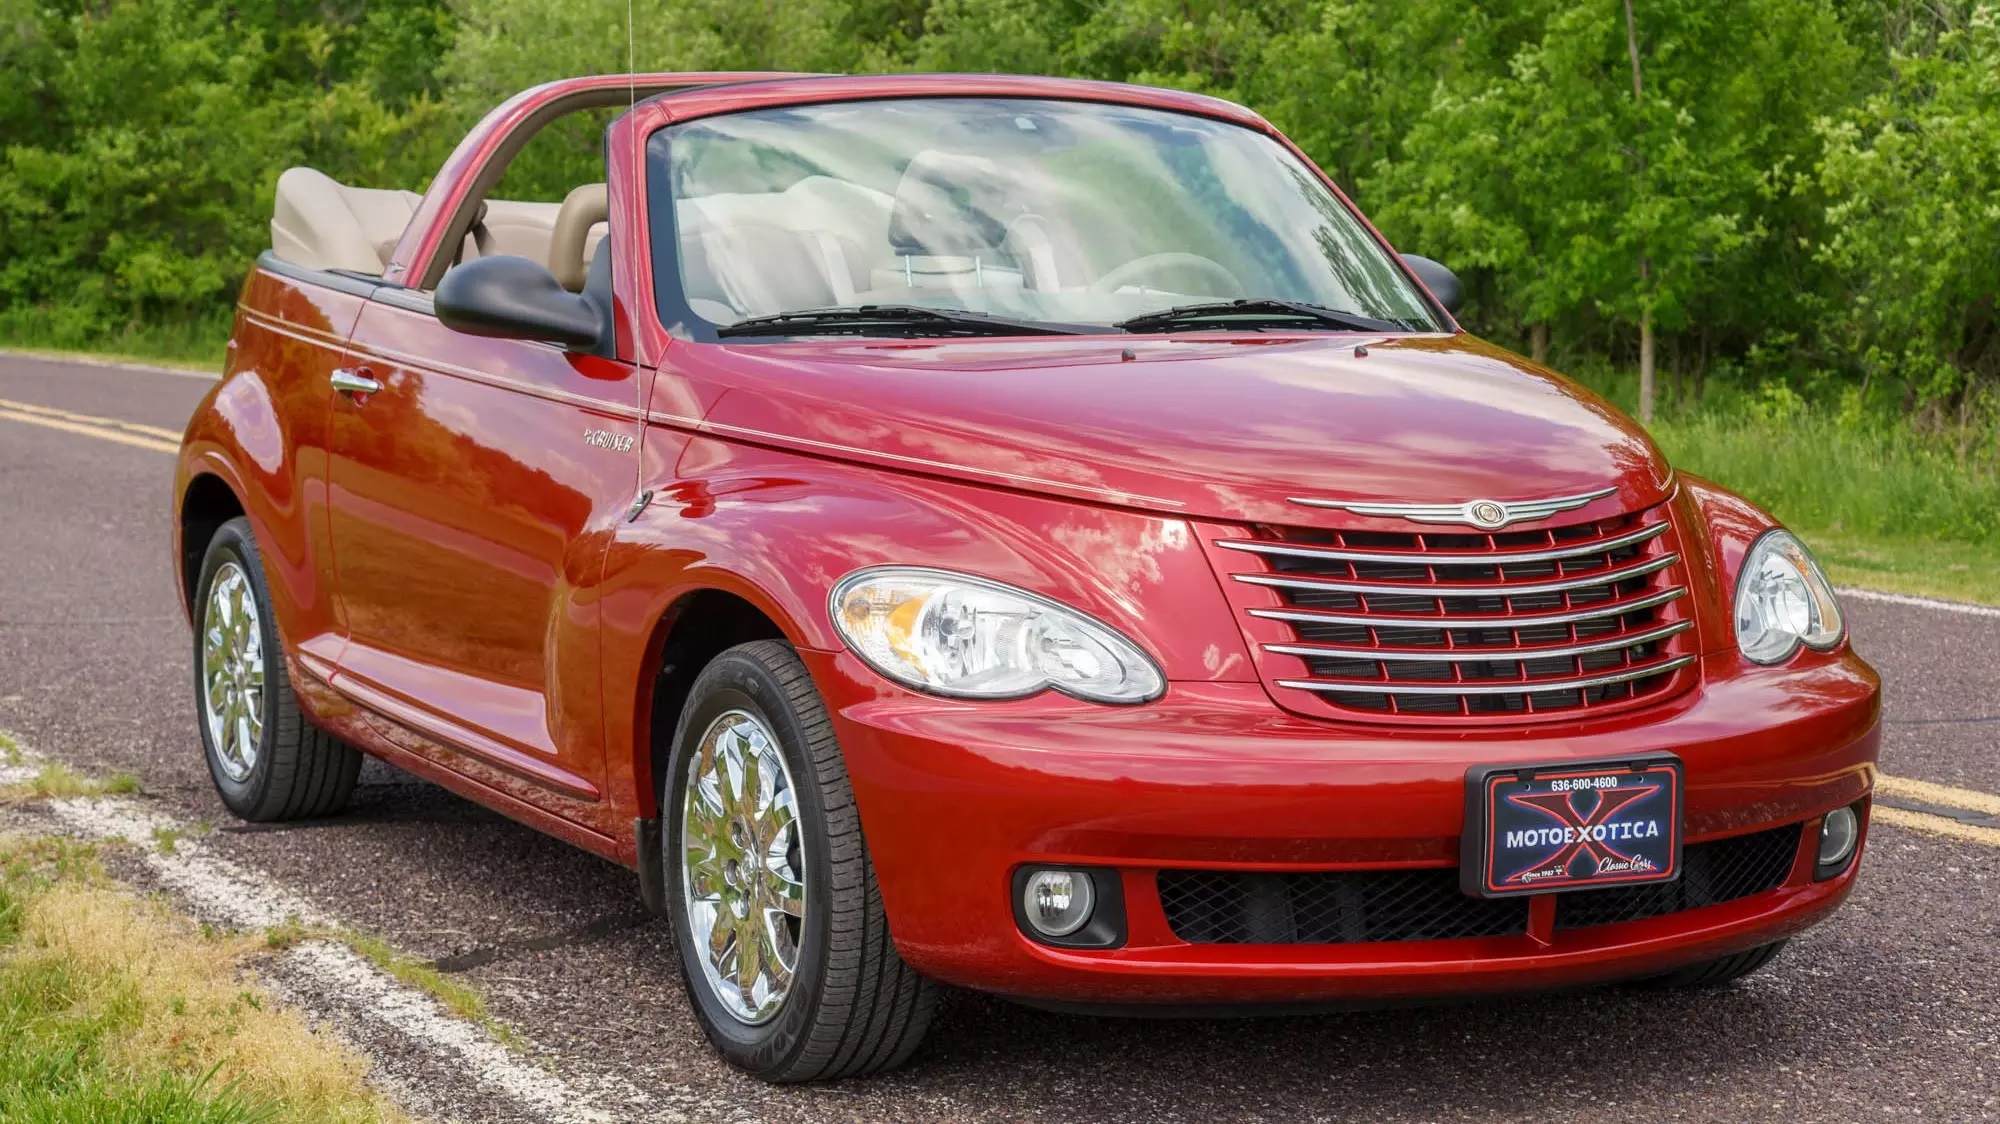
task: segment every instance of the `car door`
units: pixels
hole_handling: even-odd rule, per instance
[[[475,338],[441,325],[425,295],[387,289],[363,310],[352,339],[346,390],[336,392],[330,425],[330,522],[337,591],[349,632],[334,685],[362,708],[383,739],[536,807],[610,835],[617,828],[600,796],[603,767],[596,607],[590,601],[614,524],[633,503],[637,476],[642,373],[629,363],[534,342]]]

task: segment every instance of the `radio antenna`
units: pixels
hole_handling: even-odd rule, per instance
[[[636,50],[634,28],[634,0],[627,0],[628,87],[628,107],[636,104]]]

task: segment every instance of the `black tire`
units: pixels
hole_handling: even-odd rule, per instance
[[[1739,953],[1687,966],[1662,975],[1648,978],[1638,982],[1647,988],[1681,990],[1715,988],[1745,977],[1762,969],[1775,959],[1787,944],[1781,940]]]
[[[824,705],[794,649],[780,641],[756,641],[725,650],[703,669],[690,689],[661,780],[663,871],[685,988],[705,1034],[728,1063],[769,1082],[830,1081],[890,1069],[905,1063],[923,1039],[935,1010],[938,988],[905,965],[894,949],[846,770]],[[750,1026],[730,1012],[712,991],[692,938],[680,851],[690,757],[715,720],[734,709],[759,719],[775,737],[791,776],[804,850],[805,905],[791,990],[769,1022]]]
[[[348,804],[360,769],[362,754],[311,724],[305,717],[292,690],[259,553],[246,518],[239,517],[222,524],[209,543],[195,588],[193,652],[193,675],[197,723],[212,780],[225,806],[237,817],[254,823],[324,817],[339,812]],[[256,753],[246,776],[235,779],[225,767],[205,713],[204,644],[210,595],[218,574],[231,562],[242,572],[253,595],[263,655],[262,728],[256,739]]]

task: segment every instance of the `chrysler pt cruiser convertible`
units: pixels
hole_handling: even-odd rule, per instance
[[[919,1046],[941,986],[970,987],[1049,1007],[1136,1013],[1348,1007],[1638,980],[1700,987],[1754,972],[1849,893],[1866,829],[1878,742],[1879,681],[1848,645],[1838,601],[1807,549],[1754,505],[1668,464],[1640,428],[1586,389],[1459,329],[1450,271],[1393,250],[1316,167],[1255,112],[1196,94],[1029,77],[684,74],[573,79],[523,92],[477,125],[424,193],[351,187],[303,167],[278,181],[271,243],[243,286],[225,375],[189,424],[175,485],[176,566],[191,623],[199,736],[223,803],[250,821],[329,816],[346,802],[367,753],[635,871],[643,901],[670,920],[691,1009],[729,1062],[775,1082],[833,1078],[898,1066]],[[610,117],[599,173],[550,201],[494,197],[506,168],[539,129],[579,111]]]

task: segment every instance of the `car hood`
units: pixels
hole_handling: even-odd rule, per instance
[[[723,436],[933,475],[1187,516],[1300,525],[1356,525],[1355,516],[1295,503],[1294,497],[1363,502],[1463,503],[1476,498],[1516,501],[1617,489],[1570,519],[1644,507],[1664,498],[1672,476],[1644,431],[1604,400],[1551,371],[1470,336],[1206,335],[1197,337],[1050,337],[940,341],[859,341],[689,348],[704,353],[697,369],[675,368],[696,382],[723,389],[703,412],[701,428]]]

